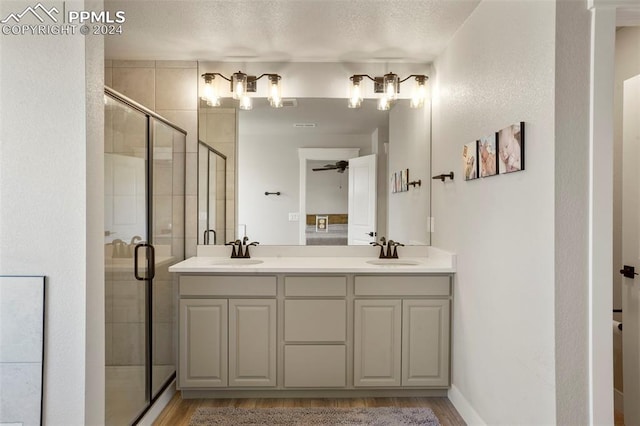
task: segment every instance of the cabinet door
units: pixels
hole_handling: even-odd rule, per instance
[[[449,300],[403,300],[402,351],[402,386],[449,386],[449,342],[450,304]]]
[[[254,387],[267,387],[276,385],[276,299],[231,299],[229,303],[230,314],[229,321],[229,386]]]
[[[354,323],[354,385],[360,387],[370,387],[401,386],[401,300],[355,300]]]
[[[181,299],[180,304],[180,345],[179,384],[181,388],[191,388],[222,387],[227,386],[227,332],[228,328],[227,315],[227,299]]]

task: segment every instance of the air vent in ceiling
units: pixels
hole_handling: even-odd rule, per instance
[[[294,122],[293,127],[298,128],[313,128],[317,127],[317,124],[315,123],[295,123]]]
[[[289,98],[291,99],[282,99],[282,106],[285,107],[297,107],[298,105],[297,99]]]

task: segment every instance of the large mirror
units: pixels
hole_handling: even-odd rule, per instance
[[[271,108],[266,99],[255,98],[252,110],[240,110],[232,99],[224,100],[222,107],[213,108],[201,103],[199,119],[199,139],[213,150],[226,156],[226,185],[224,197],[217,194],[215,199],[225,199],[225,227],[226,241],[246,236],[267,245],[331,245],[366,244],[382,236],[407,244],[430,244],[429,220],[430,212],[430,108],[410,109],[408,100],[399,100],[390,111],[377,111],[375,99],[365,100],[361,109],[348,109],[346,99],[310,98],[287,99],[283,108]],[[409,169],[408,181],[421,181],[404,192],[392,192],[390,182],[394,173]],[[207,200],[203,197],[199,202],[199,220],[205,220],[202,205]],[[204,235],[200,232],[198,244],[205,244]],[[216,244],[225,243],[218,237]]]

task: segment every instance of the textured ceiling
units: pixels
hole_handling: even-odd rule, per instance
[[[324,62],[393,61],[429,63],[438,55],[477,5],[480,0],[259,0],[159,1],[137,0],[119,1],[105,0],[105,9],[113,11],[122,10],[126,11],[126,21],[123,25],[123,34],[105,37],[106,57],[116,59],[159,59],[225,61],[300,61]]]

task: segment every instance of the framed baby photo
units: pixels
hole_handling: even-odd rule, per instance
[[[408,191],[408,175],[409,169],[404,169],[400,171],[401,181],[401,187],[400,192],[404,192]]]
[[[478,143],[479,142],[475,141],[470,143],[465,144],[463,148],[463,154],[462,158],[463,162],[463,171],[464,181],[473,180],[478,178]]]
[[[497,142],[497,133],[493,133],[493,134],[483,137],[478,142],[478,157],[480,177],[490,177],[498,174]]]
[[[497,150],[498,154],[498,170],[500,174],[510,173],[525,170],[525,123],[521,122],[502,129],[498,132]]]

